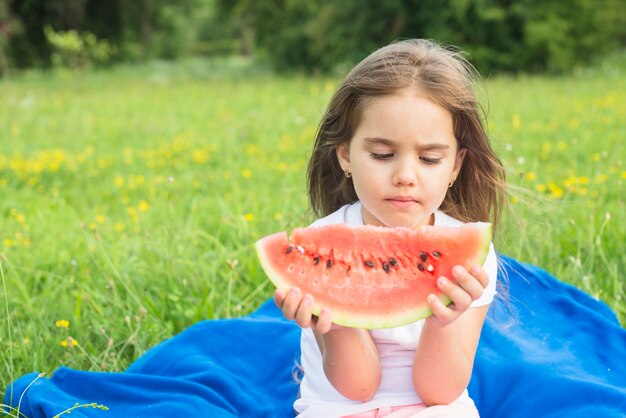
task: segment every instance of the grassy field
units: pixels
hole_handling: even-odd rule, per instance
[[[51,373],[60,365],[92,370],[119,371],[156,343],[201,320],[248,314],[273,293],[257,262],[252,245],[260,236],[309,223],[303,175],[317,123],[337,81],[333,78],[277,77],[241,62],[190,61],[176,65],[158,63],[85,74],[26,74],[0,86],[0,346],[0,386],[31,370]],[[529,77],[489,79],[484,85],[490,132],[507,169],[511,190],[508,215],[495,241],[502,253],[539,265],[607,303],[626,324],[623,275],[626,264],[624,214],[625,182],[626,64],[621,60],[562,78]]]

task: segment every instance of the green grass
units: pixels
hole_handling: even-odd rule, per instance
[[[159,63],[84,74],[26,74],[0,86],[0,257],[2,280],[0,291],[0,386],[31,370],[51,373],[60,365],[92,370],[120,371],[150,347],[202,319],[237,317],[253,310],[273,293],[254,256],[253,241],[269,233],[308,224],[304,174],[317,122],[335,86],[335,79],[275,76],[242,62],[191,61],[175,65]],[[624,138],[626,66],[621,61],[566,77],[493,78],[485,83],[491,135],[507,167],[512,188],[508,215],[495,241],[500,252],[537,264],[607,303],[626,322],[623,275],[625,264],[623,215],[626,177]],[[54,325],[60,319],[69,320],[69,328]]]

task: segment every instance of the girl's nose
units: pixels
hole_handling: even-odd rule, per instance
[[[394,171],[392,181],[394,185],[412,186],[416,184],[416,174],[414,165],[408,161],[398,161],[396,167],[394,167]]]

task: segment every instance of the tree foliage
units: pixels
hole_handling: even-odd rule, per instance
[[[483,72],[500,71],[510,72],[527,71],[542,71],[561,72],[615,49],[624,47],[626,40],[626,3],[621,0],[331,0],[312,0],[304,2],[295,0],[218,0],[223,15],[246,22],[253,27],[258,44],[277,68],[327,71],[346,63],[353,63],[376,48],[399,38],[428,38],[459,46],[470,54],[470,58]]]
[[[622,0],[179,0],[175,2],[164,0],[0,0],[0,70],[8,67],[7,62],[16,67],[49,66],[57,62],[73,62],[77,60],[59,60],[59,46],[65,41],[78,41],[84,46],[79,57],[91,57],[89,49],[107,47],[106,61],[101,59],[94,64],[105,64],[112,61],[160,58],[172,59],[191,54],[239,54],[264,56],[279,70],[329,71],[350,66],[376,48],[400,38],[429,38],[461,47],[482,72],[562,72],[626,45],[626,3]]]
[[[197,36],[196,29],[200,26],[196,16],[206,17],[206,10],[214,9],[213,0],[180,0],[173,2],[166,0],[57,0],[53,1],[39,0],[0,0],[3,4],[8,4],[11,14],[21,21],[24,30],[14,36],[8,42],[10,58],[15,67],[48,67],[54,63],[53,58],[59,52],[56,44],[51,40],[64,36],[68,39],[75,37],[75,41],[95,43],[99,45],[109,45],[115,52],[108,55],[109,60],[133,60],[155,58],[173,59],[191,53],[193,42]]]

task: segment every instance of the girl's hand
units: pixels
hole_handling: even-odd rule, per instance
[[[433,315],[425,319],[442,327],[447,325],[455,320],[470,307],[471,303],[479,298],[482,294],[484,289],[489,282],[489,278],[487,274],[481,266],[475,265],[468,271],[461,266],[455,266],[452,271],[456,283],[449,280],[445,277],[440,277],[437,282],[438,288],[452,300],[451,304],[446,306],[433,294],[429,295],[427,300]]]
[[[333,329],[339,328],[337,325],[332,324],[331,315],[330,311],[326,309],[322,310],[318,317],[312,314],[313,302],[313,296],[309,294],[302,295],[298,288],[292,288],[286,294],[284,290],[277,289],[274,294],[274,301],[278,308],[280,308],[285,318],[289,320],[295,320],[298,325],[303,328],[312,328],[322,335]]]

